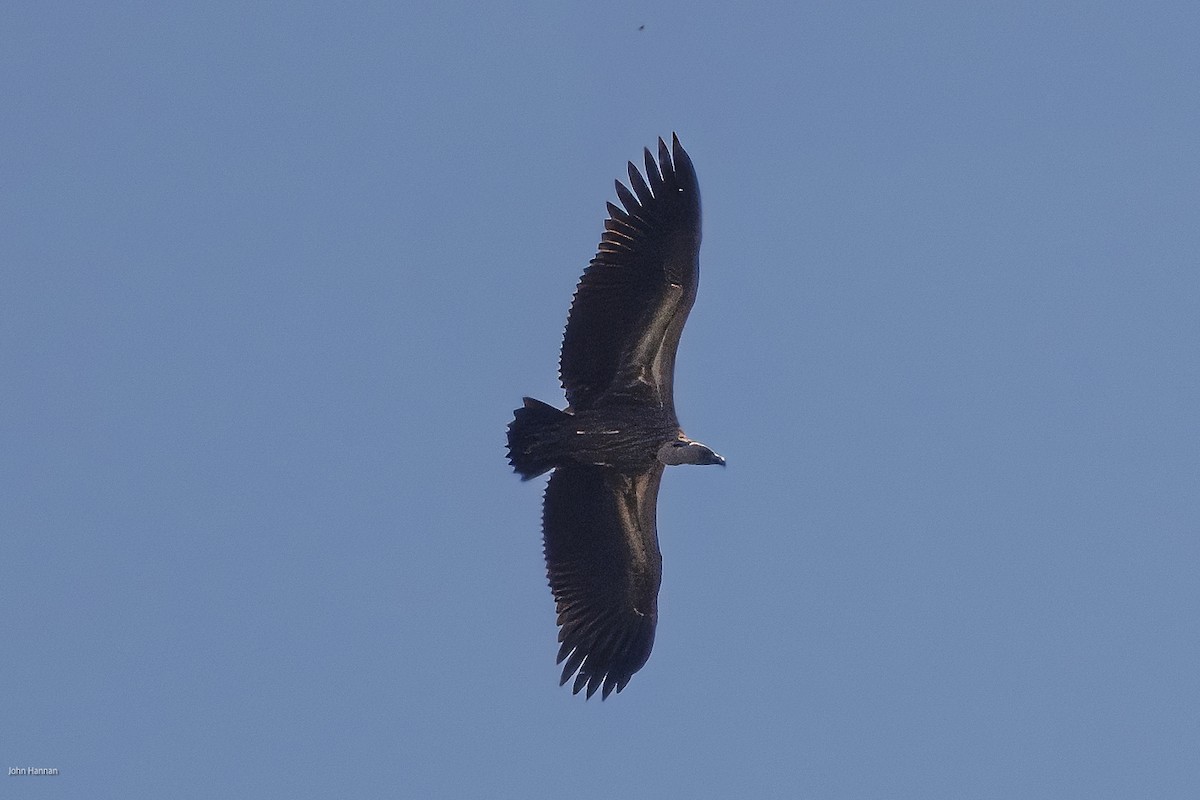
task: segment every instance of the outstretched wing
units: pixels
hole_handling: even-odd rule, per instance
[[[656,535],[656,502],[663,465],[657,463],[648,473],[632,475],[599,466],[573,465],[558,467],[551,477],[545,493],[543,524],[548,577],[557,606],[560,648],[558,662],[566,661],[560,683],[577,673],[573,687],[575,694],[586,686],[587,698],[602,686],[602,698],[622,689],[647,660],[653,645],[657,615],[657,596],[661,579],[661,558]]]
[[[648,399],[673,410],[673,378],[675,355],[681,332],[695,298],[698,281],[698,254],[701,238],[701,215],[698,185],[692,162],[674,135],[670,151],[660,138],[657,164],[648,148],[645,152],[645,180],[631,161],[627,167],[632,191],[616,181],[616,191],[624,209],[611,203],[598,251],[581,277],[571,308],[560,357],[560,376],[570,405],[577,410],[589,407],[606,391]]]

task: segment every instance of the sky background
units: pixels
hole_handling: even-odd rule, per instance
[[[0,14],[0,594],[0,767],[55,767],[59,777],[1,777],[4,797],[354,797],[1197,798],[1200,790],[1200,7],[1196,3],[680,3],[11,3]],[[595,248],[624,163],[675,130],[697,166],[705,211],[701,290],[679,350],[676,403],[686,430],[729,458],[728,469],[672,468],[658,505],[664,574],[655,652],[621,695],[587,702],[558,687],[553,604],[540,555],[541,480],[522,485],[505,464],[504,428],[523,394],[560,404],[557,353],[573,287]]]

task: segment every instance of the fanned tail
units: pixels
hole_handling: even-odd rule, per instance
[[[557,438],[553,426],[571,415],[535,399],[525,397],[521,408],[515,409],[513,422],[508,426],[508,442],[509,462],[523,480],[530,480],[557,466],[559,454],[556,445]]]

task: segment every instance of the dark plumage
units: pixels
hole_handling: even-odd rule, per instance
[[[543,530],[548,574],[558,613],[562,684],[575,675],[573,692],[620,692],[650,656],[654,638],[661,567],[655,520],[658,488],[665,464],[724,464],[724,459],[704,445],[686,438],[679,426],[673,402],[674,361],[681,333],[697,291],[701,223],[699,190],[693,164],[675,136],[670,149],[659,139],[657,163],[647,148],[644,177],[631,162],[628,171],[631,190],[618,181],[615,188],[623,208],[610,203],[598,253],[585,270],[574,297],[562,346],[559,372],[569,405],[564,411],[527,397],[508,428],[509,461],[524,481],[554,469],[544,494]]]

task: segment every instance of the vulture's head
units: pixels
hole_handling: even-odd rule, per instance
[[[669,442],[660,447],[657,456],[659,461],[667,465],[691,464],[698,465],[710,465],[714,464],[725,465],[725,459],[707,446],[699,442],[684,439]]]

